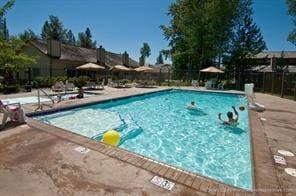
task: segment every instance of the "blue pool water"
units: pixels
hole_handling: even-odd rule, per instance
[[[224,126],[217,120],[217,114],[221,111],[223,119],[226,119],[226,112],[232,111],[231,106],[238,106],[242,105],[247,106],[247,101],[241,96],[230,94],[197,92],[176,90],[135,97],[97,104],[72,110],[34,117],[45,122],[95,139],[100,140],[104,132],[115,127],[120,132],[122,139],[120,143],[120,147],[125,149],[169,164],[202,175],[248,190],[252,189],[252,180],[248,115],[248,111],[239,111],[239,124],[235,127]],[[199,109],[196,111],[191,111],[185,108],[191,100],[195,100]]]

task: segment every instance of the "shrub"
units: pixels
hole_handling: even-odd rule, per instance
[[[19,86],[17,85],[4,85],[3,88],[3,92],[4,94],[15,93],[19,92]]]
[[[49,77],[36,77],[33,82],[33,86],[36,87],[51,87],[53,83],[51,78]]]

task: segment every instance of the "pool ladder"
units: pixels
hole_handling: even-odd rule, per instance
[[[35,110],[35,111],[42,110],[43,110],[43,107],[44,105],[49,107],[53,107],[53,106],[55,102],[53,98],[47,93],[42,89],[38,88],[37,91],[38,102],[38,106]],[[47,104],[41,103],[40,98],[40,92],[41,92],[47,97],[51,100],[52,104],[53,105],[49,105]]]

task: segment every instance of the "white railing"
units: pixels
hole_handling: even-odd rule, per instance
[[[35,110],[35,111],[42,110],[43,110],[43,105],[50,107],[54,107],[53,106],[55,102],[55,101],[47,92],[42,89],[39,89],[38,87],[37,92],[38,102],[38,106]],[[42,92],[46,97],[50,99],[52,103],[52,105],[44,104],[46,103],[41,103],[40,98]]]

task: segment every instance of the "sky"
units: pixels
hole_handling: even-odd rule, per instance
[[[165,39],[159,26],[163,24],[165,25],[169,24],[170,18],[167,14],[169,6],[175,0],[16,0],[14,7],[8,12],[6,16],[8,28],[11,35],[18,34],[29,28],[39,35],[42,27],[49,15],[57,15],[63,23],[65,28],[70,29],[77,36],[78,32],[84,32],[87,27],[90,28],[93,38],[98,44],[103,46],[106,50],[118,53],[128,52],[131,58],[138,60],[140,55],[140,49],[144,42],[148,42],[151,49],[151,55],[146,61],[154,65],[160,50],[167,48],[168,43]],[[260,28],[269,51],[296,50],[296,47],[287,41],[287,36],[292,27],[292,22],[291,18],[287,13],[287,6],[284,0],[254,0],[253,8],[254,12],[254,20]],[[0,0],[1,7],[7,0]]]

